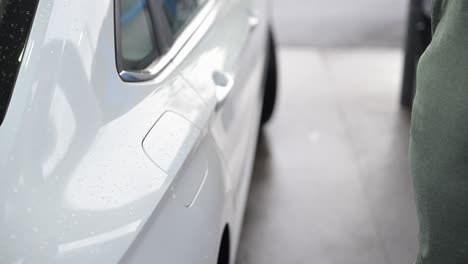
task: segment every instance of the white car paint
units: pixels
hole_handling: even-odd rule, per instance
[[[114,0],[91,0],[69,1],[41,0],[8,111],[0,130],[0,263],[216,263],[223,230],[228,224],[231,238],[231,264],[235,257],[249,184],[260,120],[262,89],[268,22],[268,0],[216,0],[199,28],[170,64],[153,80],[132,83],[122,81],[116,69],[114,38]],[[217,85],[213,79],[214,72],[220,72],[229,77],[230,94],[219,103],[223,87]]]

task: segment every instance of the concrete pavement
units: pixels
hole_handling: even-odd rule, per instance
[[[413,263],[417,248],[417,220],[408,165],[409,114],[399,109],[399,99],[403,55],[401,49],[404,38],[407,0],[274,0],[275,31],[280,44],[280,85],[278,107],[272,122],[266,127],[260,140],[237,264],[408,264]]]
[[[329,48],[334,47],[401,47],[403,43],[408,5],[408,0],[323,0],[273,0],[274,25],[279,41],[282,45],[293,46],[309,46]]]

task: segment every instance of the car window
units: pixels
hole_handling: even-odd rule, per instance
[[[143,69],[149,65],[159,54],[154,36],[154,32],[153,27],[148,9],[148,5],[147,0],[120,0],[120,12],[119,16],[120,28],[121,54],[124,68],[128,70],[138,70]]]
[[[184,27],[196,13],[196,12],[207,0],[162,0],[164,12],[166,15],[173,35],[177,36]]]
[[[38,2],[38,0],[0,0],[0,124],[2,123],[13,91],[19,69],[21,65],[23,54],[32,25]]]
[[[122,71],[131,72],[145,69],[152,63],[169,51],[171,47],[179,35],[195,16],[200,9],[209,0],[116,0],[117,6],[116,11],[117,59],[118,69],[122,74]]]

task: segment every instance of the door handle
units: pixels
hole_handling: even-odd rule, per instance
[[[248,15],[248,23],[250,32],[252,32],[258,27],[260,23],[260,19],[258,17],[254,12],[250,11]]]
[[[216,101],[217,99],[215,110],[219,111],[225,103],[230,94],[231,93],[234,86],[234,81],[232,77],[228,74],[224,72],[218,71],[214,71],[212,77],[214,82],[216,86]]]

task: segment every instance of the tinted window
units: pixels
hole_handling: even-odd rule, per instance
[[[28,36],[30,31],[37,6],[39,0],[0,0],[0,124],[2,123],[10,100],[22,59],[22,54],[27,42]]]
[[[143,69],[149,65],[159,54],[154,37],[154,32],[148,8],[147,0],[120,0],[120,10],[119,14],[120,30],[121,52],[123,67],[128,70],[136,70]]]
[[[164,12],[168,19],[171,30],[173,35],[177,35],[190,20],[194,16],[201,5],[207,1],[205,0],[162,0]]]

